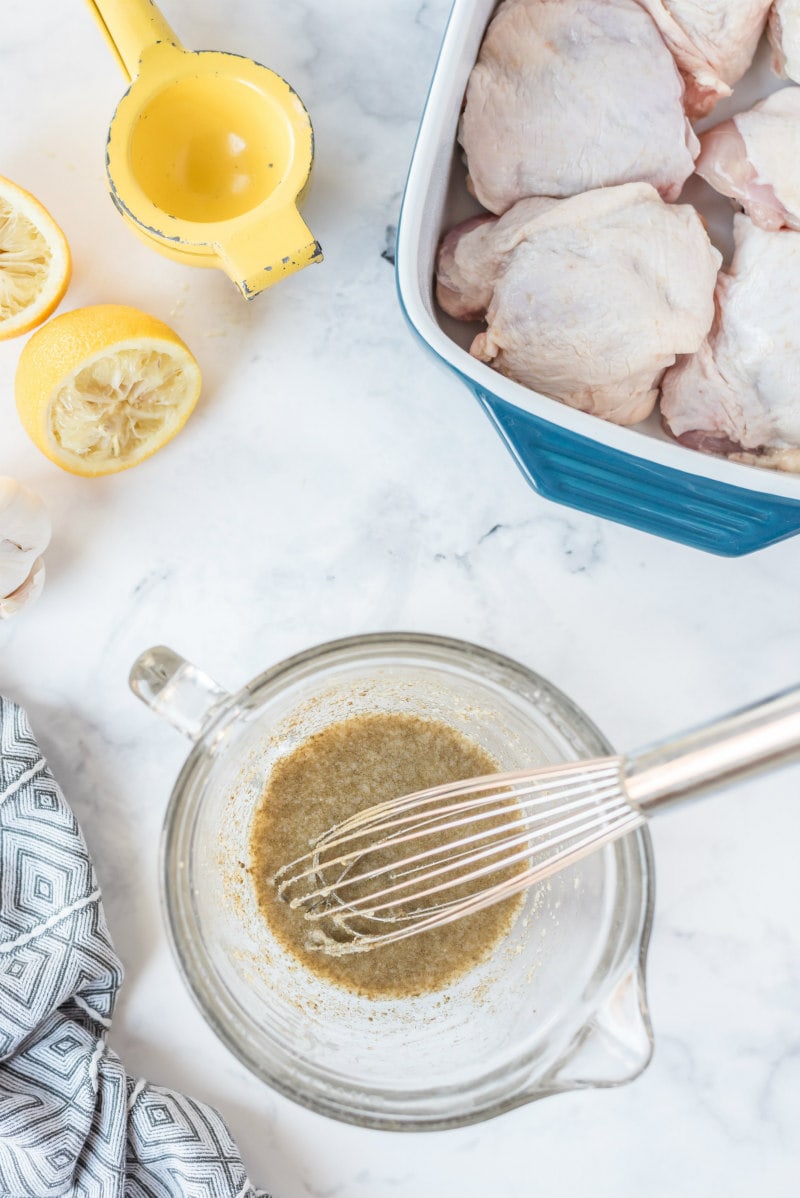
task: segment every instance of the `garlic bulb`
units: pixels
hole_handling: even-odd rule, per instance
[[[51,529],[49,515],[39,496],[12,478],[0,477],[0,619],[13,615],[38,596],[44,583],[45,569],[41,555],[50,541]]]

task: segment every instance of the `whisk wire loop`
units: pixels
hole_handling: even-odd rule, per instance
[[[800,752],[800,687],[795,687],[693,730],[632,754],[470,779],[399,797],[356,814],[321,836],[307,853],[279,871],[274,880],[281,896],[311,919],[309,943],[335,955],[364,951],[447,924],[525,890],[643,825],[649,815],[669,804],[756,772],[796,760]]]
[[[530,773],[520,772],[488,776],[423,791],[367,809],[334,826],[318,839],[310,852],[284,866],[276,875],[279,895],[295,906],[305,901],[289,899],[287,893],[289,887],[318,875],[321,855],[339,847],[356,844],[361,837],[371,835],[377,826],[382,837],[334,856],[326,856],[325,867],[343,866],[385,848],[475,823],[476,819],[491,820],[515,810],[531,831],[536,827],[537,817],[526,813],[539,809],[538,821],[552,823],[554,805],[558,804],[560,814],[569,809],[573,799],[576,807],[583,804],[593,809],[606,793],[601,784],[605,781],[619,793],[619,766],[602,758],[594,780],[580,779],[560,789],[554,797],[552,779],[562,772],[574,774],[575,766],[549,772],[547,783],[532,781]],[[451,797],[472,792],[477,788],[482,792],[476,796],[427,810],[442,796]],[[490,828],[464,839],[463,843],[495,835],[497,828]],[[499,789],[504,805],[477,813],[496,801]],[[400,810],[411,813],[398,818],[387,818]],[[458,818],[442,823],[444,817],[455,813]],[[364,881],[369,875],[363,874],[349,881]],[[426,855],[433,856],[440,850],[433,848]],[[421,852],[414,859],[422,859],[426,854]],[[448,857],[454,846],[448,844]]]
[[[421,911],[413,911],[386,919],[370,910],[366,925],[364,914],[355,912],[345,903],[339,912],[328,911],[332,923],[327,931],[315,926],[311,932],[310,945],[335,955],[354,953],[393,943],[425,931],[440,927],[473,914],[495,903],[508,899],[585,858],[587,849],[598,850],[644,824],[644,815],[630,808],[628,814],[600,830],[594,828],[578,839],[511,878],[486,887],[470,896],[430,905]],[[388,931],[380,925],[383,921],[389,925]],[[374,922],[378,930],[369,930]]]
[[[347,876],[341,876],[333,883],[321,886],[317,892],[319,898],[335,890],[341,902],[357,913],[369,907],[371,914],[408,903],[408,891],[412,888],[415,902],[457,886],[465,885],[530,858],[533,852],[543,852],[562,843],[565,836],[600,826],[619,814],[629,815],[631,808],[624,800],[614,803],[615,792],[609,790],[599,797],[610,801],[599,820],[595,803],[590,810],[583,809],[562,819],[554,820],[543,813],[536,822],[518,817],[499,829],[463,838],[455,844],[440,846],[403,858],[389,870],[384,866]],[[344,890],[387,876],[402,879],[371,893],[345,898]],[[489,845],[477,850],[469,850],[473,843],[490,835],[496,836]],[[326,912],[318,908],[309,912],[309,919],[323,918]],[[411,867],[426,859],[430,867],[419,873]],[[499,831],[508,832],[512,827],[521,830],[500,840],[496,838]],[[550,834],[542,841],[535,838],[540,826]],[[290,901],[293,906],[307,905],[308,899],[301,897]],[[433,879],[442,879],[438,884],[420,889],[420,884]],[[484,866],[464,871],[464,867],[473,865],[484,861]],[[339,861],[319,863],[324,868]],[[382,850],[393,842],[383,841]],[[408,834],[404,840],[416,838]]]
[[[279,894],[295,909],[300,908],[312,926],[310,944],[340,953],[358,951],[436,927],[517,894],[584,853],[586,844],[614,838],[642,822],[642,816],[628,801],[621,786],[621,759],[615,758],[557,767],[540,776],[526,771],[487,776],[425,790],[362,811],[336,825],[316,841],[309,852],[281,869],[275,879]]]

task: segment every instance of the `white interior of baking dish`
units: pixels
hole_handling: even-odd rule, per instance
[[[436,252],[442,234],[467,217],[483,210],[465,189],[466,172],[455,136],[465,88],[496,0],[455,0],[433,79],[406,186],[397,245],[398,286],[407,315],[421,336],[444,360],[483,389],[539,417],[599,443],[669,467],[746,489],[800,500],[800,477],[705,455],[679,445],[662,431],[658,411],[638,426],[623,428],[570,408],[506,378],[471,356],[467,350],[480,325],[458,323],[441,312],[434,299],[434,267]],[[721,102],[710,116],[696,126],[701,131],[746,108],[783,85],[770,69],[770,48],[763,39],[753,65],[730,98]],[[733,206],[698,178],[692,175],[680,199],[695,204],[705,219],[712,239],[728,261],[732,250]]]

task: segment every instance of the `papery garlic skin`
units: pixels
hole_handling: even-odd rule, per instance
[[[12,478],[0,477],[0,619],[15,614],[40,594],[44,581],[44,565],[41,555],[49,543],[51,535],[51,522],[45,505],[38,495]]]
[[[38,597],[42,590],[45,578],[45,561],[40,557],[35,561],[30,573],[21,586],[11,594],[0,598],[0,619],[7,618],[18,613],[23,607],[32,602]]]

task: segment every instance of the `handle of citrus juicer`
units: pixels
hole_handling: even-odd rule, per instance
[[[232,702],[232,696],[211,677],[166,646],[155,646],[142,653],[133,664],[128,679],[133,693],[155,712],[192,740],[198,740]]]
[[[180,43],[152,0],[85,0],[124,75],[131,81],[137,76],[142,53],[150,46],[162,42],[178,47]]]
[[[245,299],[249,299],[285,277],[322,258],[322,249],[303,219],[295,203],[290,203],[262,219],[241,222],[239,228],[218,245],[217,249],[225,271],[234,282]]]

